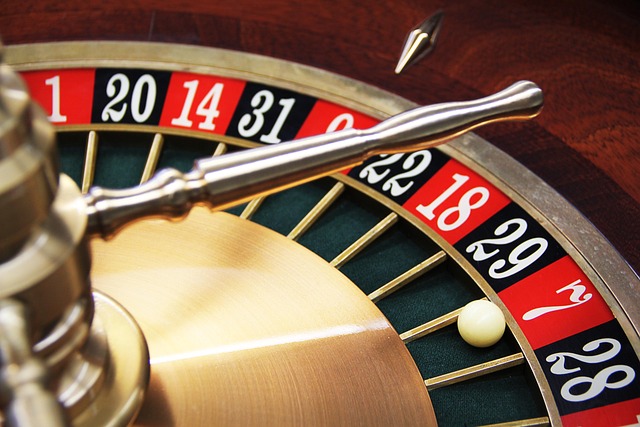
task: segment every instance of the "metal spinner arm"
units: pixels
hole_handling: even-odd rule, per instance
[[[137,187],[123,190],[110,190],[94,187],[85,198],[89,216],[88,234],[109,238],[127,224],[140,218],[153,217],[172,219],[184,217],[194,205],[205,205],[215,210],[221,210],[249,200],[255,197],[270,194],[359,164],[375,154],[405,152],[433,147],[448,141],[478,126],[497,121],[530,119],[540,112],[543,101],[542,92],[533,82],[521,81],[493,95],[473,101],[445,103],[421,107],[396,115],[366,130],[348,129],[223,156],[195,161],[195,168],[185,174],[173,169],[162,170],[151,180]]]

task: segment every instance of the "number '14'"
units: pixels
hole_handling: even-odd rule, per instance
[[[218,117],[220,113],[218,107],[224,86],[222,83],[216,83],[203,98],[196,110],[196,115],[204,117],[204,120],[198,124],[198,129],[209,130],[215,130],[214,119]],[[189,118],[199,84],[198,80],[184,82],[183,87],[188,90],[180,116],[171,120],[172,125],[190,128],[194,123]]]

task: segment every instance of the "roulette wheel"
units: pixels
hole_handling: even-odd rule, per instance
[[[496,125],[458,139],[440,149],[377,157],[340,174],[230,209],[236,216],[249,217],[261,227],[223,214],[194,213],[185,224],[137,225],[108,242],[94,244],[93,286],[120,301],[142,327],[151,353],[151,382],[137,422],[141,424],[247,423],[332,424],[423,424],[433,416],[442,425],[510,423],[516,425],[634,425],[640,410],[637,279],[639,193],[637,176],[637,89],[637,6],[631,3],[512,3],[509,7],[472,1],[378,5],[365,10],[356,2],[308,2],[303,7],[281,2],[246,2],[225,5],[9,2],[1,15],[6,61],[20,71],[58,129],[63,169],[80,183],[122,188],[139,183],[155,140],[163,142],[158,165],[188,170],[192,161],[223,149],[237,151],[350,126],[364,128],[415,105],[484,96],[522,77],[536,81],[546,93],[546,110],[534,122]],[[466,302],[485,297],[495,302],[507,318],[508,332],[497,344],[481,350],[466,345],[451,324]],[[445,16],[435,50],[397,76],[394,70],[405,34],[417,23],[440,8]],[[248,279],[185,277],[185,271],[208,262],[247,272]],[[385,323],[380,335],[345,332],[345,324],[364,329],[365,320]],[[331,297],[300,288],[299,283],[317,275]],[[214,343],[206,354],[174,346],[181,335],[191,344]],[[94,178],[85,177],[85,153],[98,149]],[[270,328],[283,310],[287,314],[274,335]],[[300,243],[285,241],[262,227],[270,228]],[[331,333],[303,338],[299,330]],[[363,238],[367,243],[360,253],[350,247]],[[166,277],[174,286],[154,290]],[[256,282],[268,289],[255,295]],[[304,245],[325,261],[309,256]]]

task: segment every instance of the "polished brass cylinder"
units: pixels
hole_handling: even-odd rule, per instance
[[[0,265],[0,298],[17,298],[29,308],[28,314],[35,341],[40,340],[44,334],[36,331],[45,331],[54,326],[61,318],[66,310],[73,306],[74,302],[89,290],[90,257],[84,234],[86,223],[86,216],[77,186],[66,176],[61,181],[61,188],[52,206],[51,213],[43,223],[33,231],[30,238],[13,258]]]
[[[24,82],[6,65],[0,63],[0,402],[3,420],[10,426],[41,426],[54,427],[72,424],[80,426],[92,425],[86,419],[103,420],[105,425],[128,425],[139,410],[148,381],[149,366],[146,342],[135,322],[117,303],[104,299],[97,311],[90,280],[91,259],[87,236],[87,206],[72,178],[59,174],[54,131],[43,111],[30,100]]]
[[[44,220],[54,199],[57,188],[59,171],[54,132],[42,110],[31,102],[25,85],[18,75],[6,65],[2,64],[0,68],[0,178],[0,220],[0,262],[14,255],[29,237],[34,226]]]

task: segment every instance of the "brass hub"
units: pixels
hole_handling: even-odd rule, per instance
[[[273,231],[225,213],[210,213],[200,208],[192,212],[186,221],[176,224],[164,222],[141,222],[124,231],[108,244],[98,241],[93,242],[94,260],[93,281],[96,288],[114,297],[130,311],[142,329],[149,346],[152,373],[149,389],[138,421],[139,425],[197,425],[204,420],[211,425],[435,425],[435,415],[420,373],[398,335],[374,304],[348,279],[312,252]]]
[[[136,322],[119,303],[99,292],[93,292],[96,313],[92,328],[100,328],[105,335],[109,346],[109,355],[105,369],[105,377],[94,400],[81,412],[73,416],[73,427],[112,426],[121,426],[130,425],[135,418],[141,406],[149,380],[148,352],[145,341]]]

